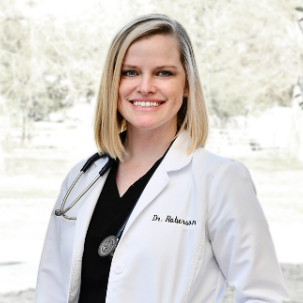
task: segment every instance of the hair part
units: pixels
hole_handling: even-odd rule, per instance
[[[122,64],[126,53],[131,44],[145,37],[158,34],[166,34],[174,36],[177,40],[179,47],[180,55],[180,59],[185,71],[186,77],[186,87],[188,91],[188,96],[183,98],[183,103],[178,113],[178,123],[180,128],[176,136],[182,131],[186,129],[191,138],[191,142],[188,148],[188,153],[190,153],[199,146],[204,147],[208,133],[208,119],[206,106],[201,83],[199,77],[197,66],[191,42],[187,32],[181,24],[165,15],[155,14],[151,14],[138,17],[127,24],[117,33],[109,49],[102,75],[96,106],[94,132],[95,142],[100,153],[107,153],[113,158],[117,158],[122,162],[126,152],[119,136],[120,132],[126,129],[126,123],[124,119],[117,109],[118,95]]]

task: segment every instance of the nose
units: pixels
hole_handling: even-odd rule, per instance
[[[152,76],[148,75],[142,75],[142,76],[140,79],[140,83],[138,84],[137,91],[143,95],[147,95],[151,93],[155,93],[156,91],[155,83],[154,82],[152,78]]]

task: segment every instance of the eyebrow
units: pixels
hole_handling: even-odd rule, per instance
[[[156,66],[155,70],[156,69],[168,69],[166,68],[173,69],[177,69],[177,67],[173,65],[163,65],[159,66]],[[125,68],[131,68],[135,69],[139,67],[138,66],[126,64],[122,64],[122,67]]]

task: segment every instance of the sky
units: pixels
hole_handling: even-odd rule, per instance
[[[58,17],[58,18],[63,17],[77,17],[89,10],[93,9],[94,5],[98,2],[100,2],[100,0],[65,0],[15,0],[19,8],[22,9],[23,13],[29,16],[40,18],[38,17],[44,17],[47,15],[52,15]],[[110,9],[115,6],[113,5],[115,1],[107,1],[107,5]]]

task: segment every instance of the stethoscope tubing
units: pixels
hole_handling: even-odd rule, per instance
[[[89,158],[80,171],[80,172],[72,183],[64,197],[62,202],[60,208],[55,210],[55,215],[58,216],[63,216],[65,219],[70,220],[75,220],[78,218],[74,217],[70,217],[66,215],[66,211],[67,213],[93,186],[97,181],[100,178],[105,174],[112,165],[114,161],[113,159],[106,154],[101,155],[97,153],[95,154]],[[98,174],[92,181],[83,191],[68,207],[64,209],[67,200],[71,192],[78,181],[81,177],[95,161],[101,158],[102,157],[108,157],[108,161],[101,170]]]
[[[65,215],[65,214],[70,208],[78,202],[76,202],[74,201],[69,207],[64,210],[65,204],[72,190],[80,178],[84,173],[85,172],[81,171],[80,172],[77,176],[75,180],[74,180],[72,184],[69,188],[65,195],[60,207],[60,209],[55,210],[55,215],[58,216],[62,216],[67,219],[70,220],[75,220],[74,217],[69,217]]]
[[[92,189],[91,188],[97,181],[101,176],[98,174],[94,179],[76,199],[65,209],[64,208],[66,201],[71,191],[84,172],[80,172],[77,177],[77,179],[75,183],[74,181],[69,191],[65,196],[60,208],[60,215],[62,215],[65,219],[72,220],[76,220],[76,217],[70,217],[64,214],[67,212],[86,194],[88,190]]]

